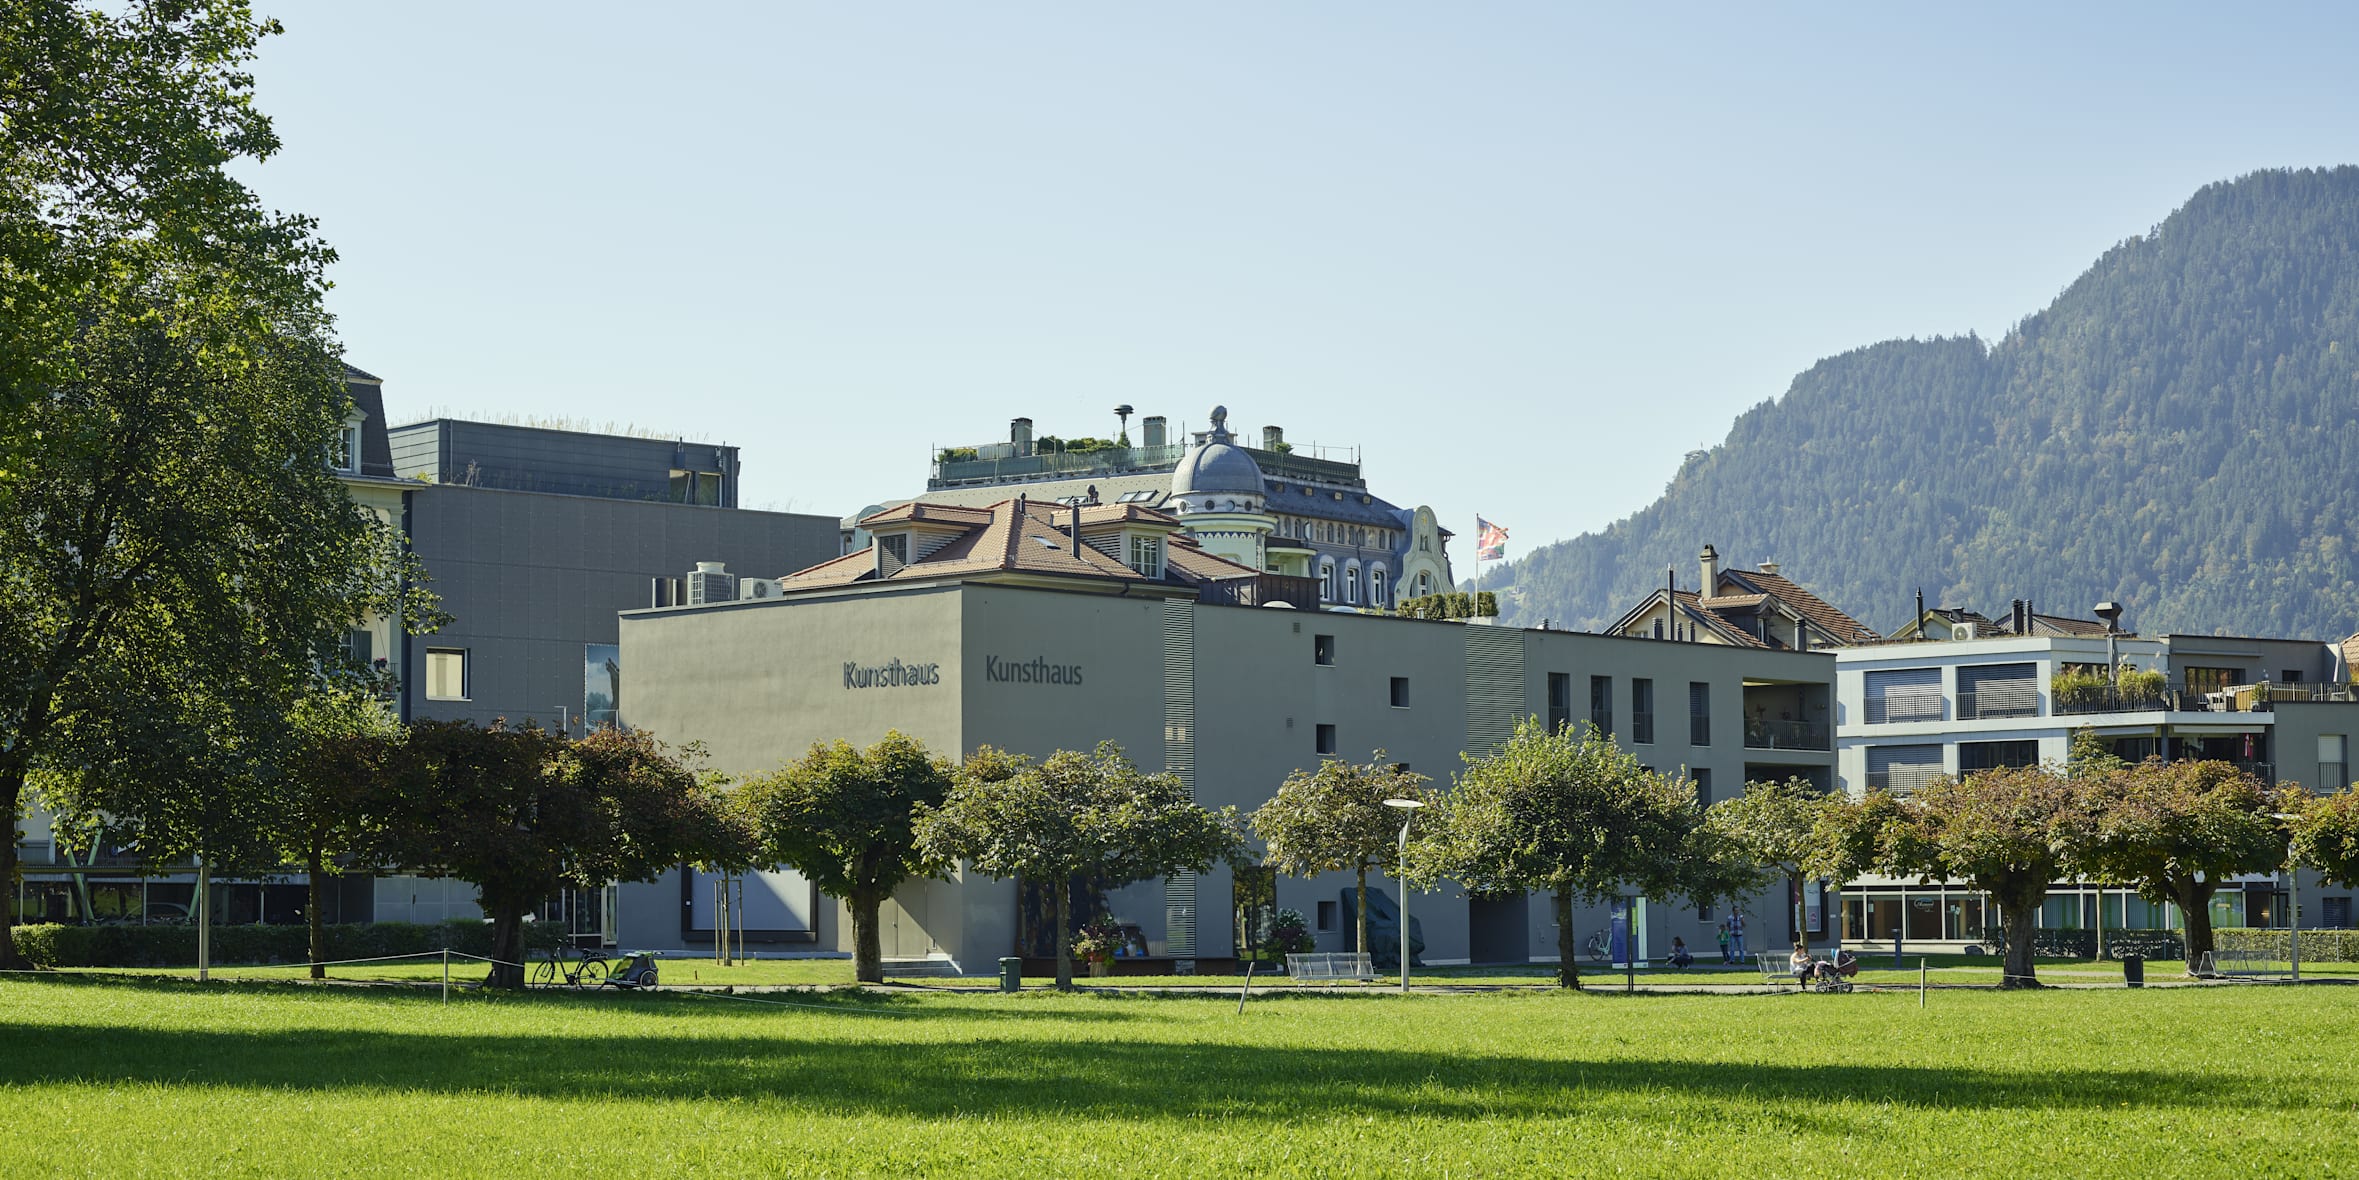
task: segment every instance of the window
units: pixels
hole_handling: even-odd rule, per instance
[[[1411,764],[1407,762],[1394,762],[1391,766],[1392,771],[1399,774],[1408,774],[1411,770]]]
[[[1654,743],[1653,692],[1652,679],[1634,678],[1632,682],[1632,722],[1631,739],[1634,743],[1649,744]]]
[[[428,649],[427,656],[426,697],[430,700],[468,700],[467,663],[468,652],[464,649]]]
[[[1691,745],[1706,746],[1710,744],[1710,696],[1708,682],[1690,682],[1690,693]]]
[[[2350,785],[2347,757],[2347,735],[2319,735],[2317,743],[2319,771],[2316,788],[2321,791],[2339,791]]]
[[[1690,778],[1694,785],[1699,806],[1709,806],[1712,801],[1711,785],[1712,777],[1710,768],[1695,768],[1690,771]]]
[[[2287,684],[2294,684],[2303,683],[2304,674],[2302,670],[2296,669],[2285,669],[2280,672],[2278,683]]]
[[[1314,638],[1314,664],[1331,667],[1335,662],[1335,635],[1317,634]]]
[[[1369,602],[1372,606],[1383,607],[1387,605],[1387,582],[1386,571],[1382,565],[1372,566],[1369,572],[1370,582]]]
[[[365,667],[371,663],[373,656],[373,633],[366,629],[355,628],[348,631],[341,652],[350,665]]]
[[[1128,565],[1136,572],[1149,579],[1160,579],[1164,576],[1163,565],[1164,559],[1162,538],[1149,536],[1131,536],[1128,543]]]
[[[1338,600],[1337,570],[1332,558],[1321,558],[1319,576],[1321,581],[1320,596],[1322,602],[1334,602]]]
[[[2347,896],[2322,898],[2319,925],[2324,928],[2337,929],[2348,929],[2351,925],[2351,898]]]
[[[1390,703],[1393,708],[1409,708],[1409,682],[1407,677],[1390,677]]]
[[[908,550],[908,536],[904,534],[878,536],[877,542],[883,553],[899,565],[906,565],[909,559]]]
[[[721,502],[722,474],[715,472],[701,472],[671,469],[669,501],[717,507]]]
[[[361,467],[362,425],[358,419],[347,421],[340,430],[331,454],[331,464],[337,470],[356,473]]]
[[[2199,693],[2211,693],[2223,691],[2235,684],[2245,682],[2240,669],[2230,668],[2191,666],[2185,669],[2184,682],[2187,691]]]
[[[1959,744],[1959,771],[1961,775],[1986,770],[2034,766],[2039,762],[2038,742],[2029,740],[2011,741],[1965,742]]]
[[[1344,600],[1347,604],[1356,605],[1360,602],[1360,590],[1359,565],[1354,561],[1346,566],[1344,572]]]
[[[1591,694],[1590,709],[1590,720],[1600,733],[1609,736],[1613,734],[1612,699],[1612,678],[1608,676],[1594,676],[1590,677]]]
[[[1938,721],[1943,720],[1941,670],[1936,667],[1868,672],[1865,679],[1864,708],[1866,724]]]
[[[1962,667],[1957,670],[1958,714],[1959,719],[1994,719],[2038,716],[2039,707],[2036,665],[2029,663]]]
[[[1867,753],[1869,790],[1886,790],[1898,795],[1907,795],[1942,773],[1942,747],[1938,745],[1894,745],[1870,747]]]
[[[1337,929],[1339,918],[1339,901],[1333,900],[1318,901],[1316,908],[1316,930],[1323,932],[1331,932]]]
[[[1570,725],[1570,675],[1562,673],[1549,673],[1547,677],[1548,711],[1548,724],[1550,732],[1560,732]]]
[[[1336,726],[1329,722],[1315,725],[1315,752],[1322,755],[1331,755],[1337,753],[1338,749]]]

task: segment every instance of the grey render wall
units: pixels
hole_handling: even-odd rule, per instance
[[[408,491],[408,535],[452,621],[435,635],[410,637],[404,666],[415,670],[402,690],[408,718],[489,721],[499,717],[556,725],[560,705],[578,716],[583,704],[584,645],[617,642],[617,612],[647,606],[652,577],[683,574],[701,560],[723,560],[735,573],[774,574],[825,560],[836,547],[836,521],[827,517],[541,494],[435,484]],[[468,701],[426,700],[424,653],[438,647],[468,651]],[[621,691],[630,693],[631,673],[625,664]]]
[[[393,467],[404,478],[422,478],[439,483],[625,500],[660,501],[669,497],[671,471],[676,469],[724,474],[720,507],[736,507],[740,464],[736,447],[437,418],[389,430]]]
[[[705,741],[718,769],[739,774],[769,769],[820,740],[868,741],[895,727],[948,754],[988,744],[1037,755],[1114,740],[1148,770],[1192,762],[1195,796],[1208,806],[1259,807],[1289,772],[1317,766],[1316,725],[1336,725],[1339,757],[1366,761],[1376,749],[1446,784],[1472,731],[1506,733],[1519,716],[1545,715],[1547,672],[1574,674],[1579,718],[1586,718],[1588,675],[1612,675],[1621,694],[1634,674],[1658,681],[1657,746],[1633,748],[1662,768],[1709,766],[1722,794],[1756,771],[1801,765],[1831,780],[1833,753],[1746,750],[1739,707],[1746,679],[1808,682],[1831,699],[1834,657],[1328,613],[1178,604],[1192,652],[1193,708],[1174,713],[1165,694],[1173,614],[1160,601],[972,584],[635,613],[622,622],[626,721],[675,741]],[[916,955],[940,949],[977,971],[1015,946],[1013,886],[977,879],[905,889],[887,919],[887,954]],[[1517,899],[1480,901],[1449,891],[1411,896],[1432,960],[1515,959],[1552,954],[1556,938],[1550,907]],[[1233,953],[1232,878],[1224,866],[1196,881],[1196,955],[1222,959]],[[1153,947],[1169,945],[1163,883],[1150,881],[1115,893],[1116,917],[1140,926]],[[1675,933],[1701,952],[1711,947],[1711,922],[1659,904],[1647,910],[1648,949],[1659,955]],[[847,690],[842,664],[938,664],[937,684]],[[1279,904],[1313,915],[1351,886],[1350,873],[1280,881]],[[1469,646],[1514,648],[1521,668],[1512,684],[1470,683]],[[1690,747],[1685,713],[1689,680],[1711,682],[1716,698],[1712,745]],[[990,663],[1035,661],[1082,670],[1081,684],[989,680]],[[1756,947],[1784,934],[1783,898],[1750,902]],[[1583,907],[1575,922],[1581,936],[1603,927],[1603,907]],[[1316,664],[1312,645],[1319,634],[1335,636],[1335,664]],[[1409,705],[1391,705],[1394,676],[1408,680]],[[1322,949],[1344,949],[1347,930],[1322,932]],[[830,927],[821,945],[841,946],[841,932]],[[1391,893],[1393,882],[1379,874],[1370,886]]]

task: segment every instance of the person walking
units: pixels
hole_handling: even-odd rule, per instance
[[[1728,927],[1733,952],[1737,960],[1742,961],[1747,955],[1744,917],[1741,911],[1732,911],[1729,918]]]
[[[1723,965],[1729,965],[1733,962],[1731,955],[1730,933],[1727,922],[1720,922],[1718,927],[1716,938]]]

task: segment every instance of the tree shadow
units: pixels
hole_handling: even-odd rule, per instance
[[[1284,1122],[1318,1111],[1480,1120],[1626,1110],[1632,1095],[1675,1094],[1792,1126],[1863,1132],[1889,1120],[1891,1107],[1933,1111],[2112,1108],[2235,1110],[2284,1098],[2253,1081],[2152,1070],[2089,1068],[2019,1071],[1865,1064],[1792,1065],[1562,1059],[1515,1053],[1473,1055],[1425,1050],[1122,1040],[1101,1023],[1076,1036],[1024,1032],[1032,1019],[1087,1020],[1071,1007],[962,1006],[916,1016],[913,1031],[935,1014],[984,1023],[1011,1014],[1004,1034],[945,1039],[937,1032],[897,1037],[890,1017],[846,1007],[843,1036],[812,1035],[807,1020],[777,1020],[778,1010],[680,997],[649,997],[645,1015],[702,1017],[699,1028],[636,1035],[481,1035],[315,1028],[167,1029],[0,1023],[0,1087],[61,1083],[247,1087],[292,1091],[495,1093],[558,1099],[664,1100],[726,1098],[786,1101],[812,1110],[913,1117],[993,1115],[1158,1119],[1197,1116]],[[1148,1005],[1104,1005],[1105,1018],[1155,1020]]]

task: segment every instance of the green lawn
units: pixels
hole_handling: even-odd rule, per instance
[[[1542,992],[1412,996],[1285,996],[1251,1001],[1087,994],[578,995],[462,996],[445,1006],[429,991],[17,976],[0,983],[1,1176],[458,1175],[524,1168],[569,1174],[1157,1176],[1523,1175],[2029,1176],[2348,1175],[2359,1169],[2359,1137],[2350,1134],[2359,989],[2342,987],[1935,993],[1924,1010],[1913,994],[1584,996]]]

